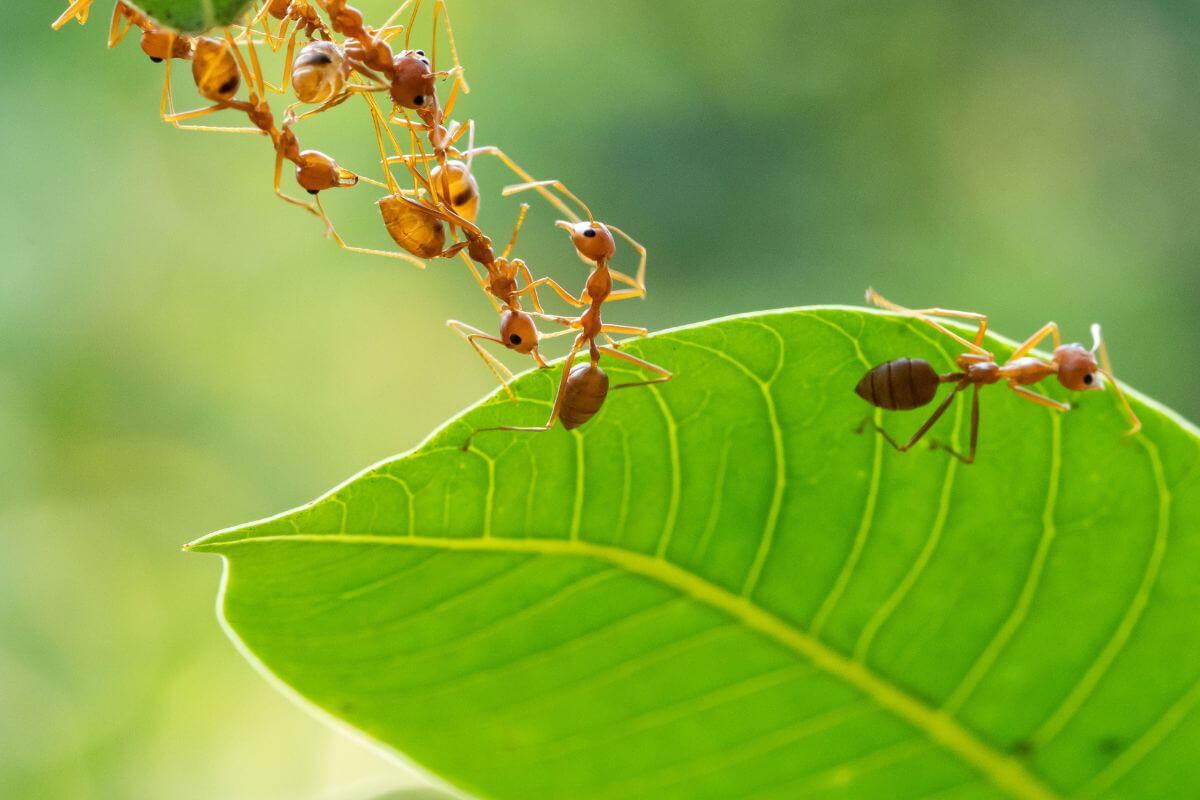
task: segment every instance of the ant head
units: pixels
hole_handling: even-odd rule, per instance
[[[1051,361],[1057,366],[1057,378],[1064,387],[1072,391],[1083,391],[1103,389],[1104,385],[1095,354],[1078,344],[1066,344],[1058,347],[1054,350]]]
[[[527,354],[532,352],[537,348],[539,335],[532,317],[523,311],[509,309],[503,312],[500,319],[500,337],[506,347],[522,354]]]
[[[390,90],[390,95],[396,104],[423,114],[434,111],[437,107],[435,84],[429,61],[422,51],[404,51],[394,57],[394,78]]]
[[[576,223],[571,223],[559,220],[556,225],[562,229],[567,230],[576,249],[584,260],[593,263],[612,258],[615,252],[615,241],[608,227],[597,221],[584,221]]]
[[[151,29],[143,31],[140,43],[142,51],[155,63],[159,63],[168,58],[190,58],[192,46],[190,40],[185,36],[166,30]]]
[[[310,195],[326,189],[353,186],[358,182],[358,176],[338,166],[330,156],[314,150],[307,150],[299,153],[299,162],[296,167],[296,180]]]

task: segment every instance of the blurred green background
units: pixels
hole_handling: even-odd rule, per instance
[[[106,52],[107,0],[98,0],[91,24],[50,32],[59,3],[10,3],[3,90],[0,308],[0,797],[54,798],[357,798],[413,780],[404,770],[321,726],[266,685],[225,640],[212,613],[220,563],[179,552],[189,538],[301,504],[368,464],[413,446],[438,423],[493,388],[492,376],[442,321],[453,316],[490,329],[495,319],[459,263],[437,263],[424,272],[387,260],[340,252],[311,218],[271,198],[272,153],[261,138],[175,131],[156,120],[161,71],[140,53],[135,37]],[[613,309],[612,320],[659,328],[747,310],[812,303],[858,303],[868,283],[901,302],[987,310],[997,330],[1018,338],[1052,318],[1074,339],[1102,321],[1121,377],[1194,419],[1200,415],[1199,381],[1188,351],[1200,332],[1200,277],[1200,7],[1188,2],[667,2],[535,0],[513,3],[455,0],[450,9],[473,90],[460,109],[480,121],[479,143],[497,143],[538,176],[563,178],[605,218],[650,246],[650,299]],[[351,169],[369,170],[374,142],[362,103],[301,126],[301,143],[333,153]],[[536,201],[520,252],[540,271],[578,286],[585,270]],[[345,235],[359,244],[384,245],[372,187],[330,196],[329,209]],[[481,222],[498,239],[506,237],[517,203],[489,196]],[[494,163],[477,162],[486,192],[513,180]],[[370,21],[387,16],[386,3],[362,2]]]

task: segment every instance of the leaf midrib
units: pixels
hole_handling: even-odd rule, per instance
[[[582,540],[555,539],[459,538],[338,533],[334,534],[307,534],[298,532],[193,544],[189,549],[221,552],[225,548],[248,543],[330,543],[387,545],[473,552],[531,553],[542,555],[579,556],[600,559],[633,573],[654,579],[723,612],[811,661],[814,665],[866,694],[877,704],[924,733],[930,739],[974,767],[1000,789],[1019,799],[1050,800],[1058,796],[1015,759],[1002,753],[961,725],[954,717],[915,698],[869,669],[864,663],[846,657],[754,603],[750,598],[733,593],[675,564],[658,557]]]

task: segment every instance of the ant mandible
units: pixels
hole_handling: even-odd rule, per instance
[[[856,394],[875,407],[888,410],[909,410],[927,405],[933,400],[940,384],[954,384],[951,392],[907,442],[901,445],[868,416],[855,431],[861,433],[867,424],[873,425],[882,437],[898,451],[905,452],[920,441],[949,407],[959,392],[973,388],[969,450],[965,456],[944,444],[936,443],[933,447],[943,449],[968,465],[975,461],[979,422],[979,392],[983,386],[1003,382],[1021,397],[1056,411],[1067,412],[1071,406],[1025,388],[1053,376],[1070,391],[1103,390],[1107,379],[1113,386],[1131,425],[1127,435],[1137,433],[1141,425],[1114,376],[1099,324],[1092,325],[1093,347],[1089,350],[1078,344],[1062,344],[1059,328],[1054,322],[1048,323],[1019,345],[1004,364],[999,364],[993,354],[982,347],[989,319],[983,314],[938,308],[914,310],[894,304],[869,288],[866,299],[876,306],[914,318],[932,327],[968,349],[956,359],[959,372],[940,374],[925,360],[902,358],[882,363],[869,370],[855,387]],[[931,317],[953,317],[972,320],[979,324],[972,341],[960,336]],[[1052,336],[1055,347],[1048,360],[1032,355],[1032,350],[1048,336]]]

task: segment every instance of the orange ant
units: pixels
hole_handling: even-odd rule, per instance
[[[319,202],[312,206],[289,196],[281,189],[282,164],[285,160],[295,164],[295,179],[305,191],[314,196],[323,190],[355,186],[361,177],[339,166],[333,158],[317,150],[301,150],[293,128],[298,119],[294,113],[294,105],[286,109],[282,124],[276,128],[273,114],[265,98],[265,84],[252,37],[247,37],[249,64],[243,57],[234,37],[226,29],[223,40],[202,38],[196,40],[191,56],[193,71],[200,94],[215,102],[211,106],[164,116],[166,120],[173,123],[228,109],[240,111],[246,114],[253,127],[248,129],[232,128],[202,128],[221,132],[252,131],[269,137],[276,152],[273,187],[276,195],[287,202],[305,209],[322,219],[330,231],[332,227]],[[250,96],[246,102],[234,97],[244,75]],[[169,99],[170,71],[168,66],[165,91]],[[211,84],[221,81],[219,91],[210,91]]]
[[[645,278],[647,251],[643,246],[618,227],[597,221],[586,204],[557,180],[542,180],[507,186],[501,192],[506,197],[532,188],[544,196],[550,196],[553,204],[567,216],[569,220],[559,220],[556,225],[570,232],[579,257],[590,266],[596,266],[602,261],[607,265],[615,254],[616,245],[612,232],[614,231],[628,242],[640,255],[636,276],[632,277],[613,269],[608,270],[613,278],[633,288],[612,293],[607,299],[614,301],[631,298],[642,298],[646,296]],[[565,301],[577,307],[581,307],[586,304],[586,294],[576,299],[552,279],[547,277],[538,280],[538,285],[547,284]],[[571,200],[583,211],[586,221],[548,192],[548,188],[554,188]]]
[[[973,386],[969,450],[966,457],[944,444],[934,443],[968,465],[975,460],[979,419],[979,394],[981,387],[1004,381],[1011,390],[1026,399],[1056,411],[1067,412],[1071,406],[1024,388],[1053,376],[1069,391],[1104,390],[1106,377],[1113,387],[1132,426],[1126,435],[1135,434],[1142,426],[1114,377],[1106,346],[1102,339],[1099,324],[1092,325],[1093,347],[1089,350],[1078,344],[1062,344],[1058,326],[1051,321],[1019,345],[1003,365],[997,363],[995,356],[982,347],[989,319],[983,314],[937,308],[914,310],[898,306],[869,289],[866,298],[876,306],[914,318],[948,336],[969,350],[956,358],[959,371],[940,375],[925,360],[904,358],[882,363],[869,370],[854,389],[856,393],[873,406],[889,410],[909,410],[931,403],[940,384],[954,384],[950,394],[907,442],[901,445],[868,416],[855,431],[860,433],[868,423],[874,426],[887,442],[902,453],[909,450],[927,433],[948,408],[959,392]],[[977,321],[978,327],[972,341],[960,336],[930,317],[955,317]],[[1047,336],[1052,336],[1055,347],[1048,360],[1030,354]]]
[[[420,6],[420,0],[414,3],[409,26],[402,28],[391,25],[409,3],[402,4],[378,33],[364,25],[362,13],[344,0],[319,0],[329,16],[331,28],[347,38],[345,52],[361,72],[369,77],[381,76],[395,105],[399,107],[416,111],[430,130],[435,129],[450,112],[460,86],[465,93],[470,91],[464,79],[444,0],[436,0],[433,21],[433,59],[428,58],[423,51],[410,49],[411,28]],[[452,70],[436,72],[436,37],[440,14],[444,20],[454,62]],[[445,110],[440,109],[434,79],[455,74],[456,78]],[[395,55],[388,42],[401,29],[405,30],[405,50]]]
[[[415,149],[420,152],[386,157],[386,163],[402,163],[411,166],[438,160],[438,165],[428,175],[428,183],[434,187],[436,200],[450,208],[461,217],[474,222],[478,215],[481,197],[478,183],[472,171],[475,156],[494,156],[510,170],[534,189],[565,215],[576,218],[573,211],[559,198],[546,188],[499,148],[493,145],[475,147],[475,120],[469,120],[464,124],[452,123],[446,134],[441,152],[425,153],[418,141]],[[455,146],[466,135],[468,148],[459,151]]]
[[[458,320],[447,320],[447,325],[466,340],[486,364],[513,401],[517,399],[508,383],[514,376],[506,366],[482,347],[480,341],[494,342],[521,354],[530,355],[541,369],[549,366],[540,355],[539,346],[544,340],[571,333],[570,329],[547,335],[539,333],[533,316],[521,308],[520,295],[529,292],[536,310],[541,311],[536,292],[528,288],[532,283],[532,276],[525,262],[520,259],[508,259],[529,208],[528,204],[522,204],[514,231],[501,256],[495,257],[489,242],[472,223],[464,226],[469,258],[477,260],[486,268],[486,278],[480,281],[482,287],[497,308],[500,315],[499,337],[493,336]],[[526,289],[518,289],[517,277],[524,277]]]
[[[671,380],[673,376],[668,370],[610,346],[597,345],[596,339],[602,335],[615,345],[608,333],[643,335],[647,332],[644,328],[606,324],[602,321],[601,310],[603,303],[617,294],[612,291],[613,276],[608,266],[608,252],[611,248],[606,245],[594,223],[559,223],[569,229],[573,244],[582,256],[595,264],[584,289],[577,302],[587,304],[587,309],[578,317],[535,315],[564,325],[567,329],[579,331],[565,360],[550,418],[542,426],[500,426],[478,429],[469,436],[461,448],[466,451],[476,435],[488,431],[544,432],[550,430],[561,417],[564,429],[571,430],[584,424],[600,410],[609,390],[609,378],[599,364],[601,353],[632,363],[657,374],[657,378],[620,384],[611,388],[618,389],[659,383]],[[574,365],[575,357],[585,344],[589,348],[589,362]],[[535,281],[516,293],[533,292],[540,281]]]

